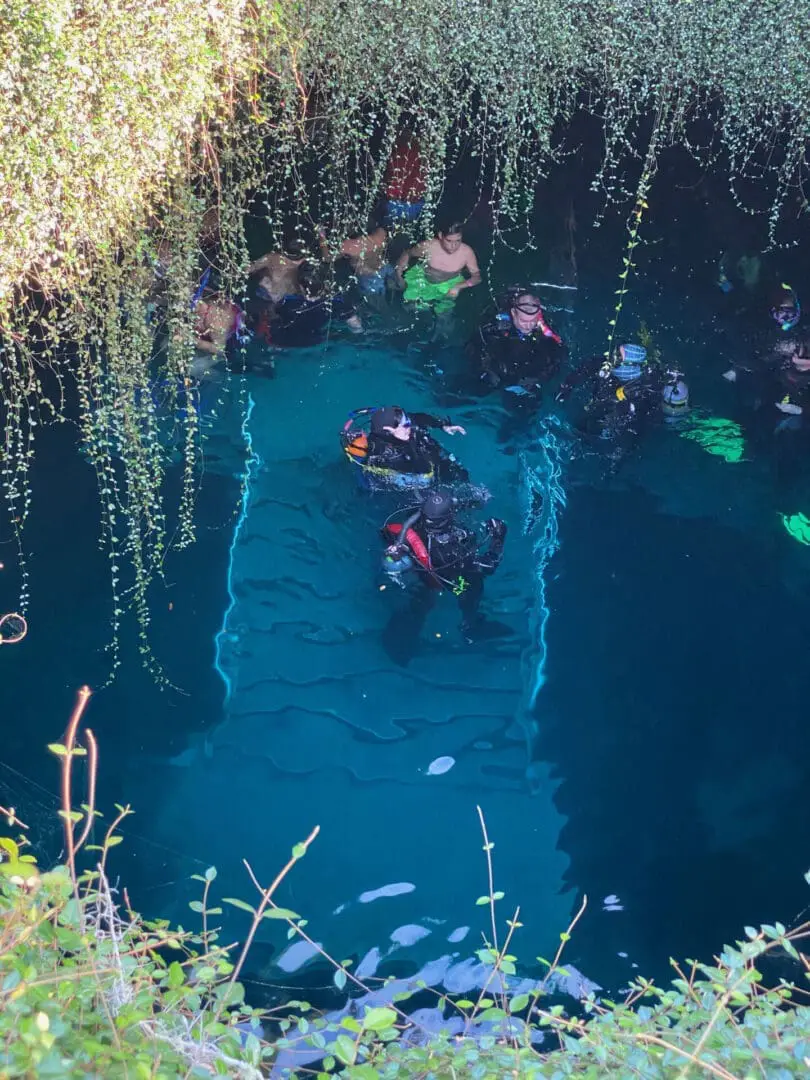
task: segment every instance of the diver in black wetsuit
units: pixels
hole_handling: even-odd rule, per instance
[[[496,571],[501,562],[507,529],[503,521],[492,517],[484,525],[488,546],[482,551],[482,539],[477,530],[461,524],[454,518],[458,503],[447,490],[429,492],[417,510],[402,522],[389,521],[383,528],[383,537],[390,542],[384,556],[383,567],[388,575],[401,586],[403,574],[419,575],[420,587],[412,594],[410,608],[406,613],[393,616],[383,634],[384,646],[396,663],[408,663],[422,626],[439,592],[449,589],[457,598],[462,618],[461,629],[466,641],[510,633],[509,627],[484,619],[479,612],[485,578]]]
[[[595,440],[603,441],[621,455],[656,416],[662,413],[664,389],[681,381],[680,373],[667,370],[659,364],[648,361],[646,349],[639,345],[621,345],[611,361],[603,357],[593,357],[574,370],[562,383],[556,396],[558,402],[565,401],[576,388],[586,386],[588,397],[577,426],[584,435]]]
[[[510,393],[522,403],[538,403],[542,395],[542,387],[557,374],[566,355],[566,351],[561,339],[546,323],[539,298],[529,290],[516,288],[509,292],[502,310],[491,320],[480,327],[477,336],[468,344],[468,349],[480,368],[480,382],[486,388],[499,388]]]
[[[453,424],[449,418],[441,419],[426,413],[406,413],[398,406],[388,406],[371,412],[371,428],[367,442],[367,454],[364,465],[379,475],[385,472],[427,478],[430,483],[464,481],[468,480],[468,472],[452,457],[447,455],[441,446],[428,432],[427,428],[439,428],[449,435],[467,434],[462,426]]]

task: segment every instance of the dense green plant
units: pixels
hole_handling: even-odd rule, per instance
[[[390,1005],[362,1008],[335,1023],[321,1016],[305,1001],[294,1001],[265,1013],[248,1005],[240,976],[256,933],[266,918],[288,924],[288,935],[313,943],[299,914],[275,905],[274,892],[318,835],[318,828],[292,850],[289,861],[267,888],[244,862],[259,897],[255,905],[234,897],[221,900],[251,917],[243,943],[224,943],[216,920],[224,911],[212,897],[217,875],[213,867],[197,877],[202,895],[190,905],[201,924],[194,932],[134,913],[125,890],[111,888],[107,870],[108,851],[123,840],[118,828],[132,810],[122,805],[106,827],[95,805],[95,742],[90,731],[77,735],[90,691],[83,690],[63,742],[49,747],[61,760],[66,864],[39,869],[25,835],[27,828],[12,808],[0,808],[11,836],[0,836],[0,1077],[125,1077],[160,1078],[224,1075],[255,1079],[267,1075],[281,1050],[324,1052],[314,1067],[301,1068],[296,1075],[372,1080],[377,1077],[469,1078],[495,1080],[504,1077],[716,1077],[720,1079],[805,1076],[810,1068],[810,1007],[800,1003],[806,991],[782,979],[768,988],[760,970],[769,953],[791,958],[807,979],[810,962],[797,948],[810,934],[810,923],[788,932],[781,924],[746,929],[746,939],[724,950],[709,964],[673,965],[677,977],[667,989],[638,978],[620,1003],[588,996],[573,1016],[549,1000],[547,985],[586,903],[564,933],[553,961],[536,958],[548,971],[533,993],[509,994],[508,977],[516,973],[520,909],[505,920],[498,912],[505,895],[496,891],[491,842],[480,810],[489,889],[476,903],[488,909],[490,928],[477,955],[490,972],[474,1000],[435,994],[445,1016],[462,1019],[462,1033],[425,1033],[407,1013],[408,992],[394,994]],[[74,809],[72,768],[75,757],[88,754],[88,801]],[[335,969],[335,985],[366,993],[370,987],[316,946]],[[493,1025],[484,1035],[474,1027],[484,1021]],[[542,1046],[531,1038],[543,1033]]]
[[[240,296],[248,254],[244,213],[259,206],[276,238],[284,222],[310,234],[316,221],[327,222],[332,243],[366,218],[402,122],[414,124],[427,165],[429,227],[450,167],[462,159],[492,206],[496,229],[525,217],[536,184],[554,159],[572,152],[553,137],[580,107],[603,120],[604,160],[594,183],[609,204],[634,194],[641,209],[662,148],[681,142],[709,169],[725,151],[733,184],[743,176],[769,184],[773,236],[790,190],[804,174],[810,61],[801,29],[806,23],[805,0],[643,0],[447,0],[207,0],[44,0],[37,4],[7,0],[0,26],[0,315],[3,440],[0,476],[21,559],[20,613],[26,613],[29,589],[21,534],[31,503],[29,475],[39,426],[78,414],[81,443],[98,476],[102,540],[111,560],[113,645],[122,613],[131,605],[139,616],[143,659],[152,664],[148,635],[151,581],[162,572],[167,550],[194,539],[193,507],[202,463],[201,429],[193,400],[175,408],[188,383],[194,337],[189,300],[199,275],[201,245],[215,258],[225,290]],[[180,411],[182,491],[178,504],[166,505],[165,476],[170,461],[149,379],[168,384],[165,412]],[[158,278],[163,292],[158,318],[148,319]]]

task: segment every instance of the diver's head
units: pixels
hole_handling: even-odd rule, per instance
[[[400,441],[408,441],[411,437],[411,420],[399,406],[389,406],[375,410],[371,417],[371,432],[377,435],[389,436]]]
[[[437,235],[439,243],[443,250],[448,254],[453,254],[458,251],[461,246],[463,241],[461,224],[454,222],[439,230]]]
[[[798,299],[792,287],[783,283],[776,295],[770,309],[771,316],[784,332],[793,328],[800,320],[800,307]]]
[[[614,357],[612,373],[624,381],[631,380],[637,378],[642,374],[647,358],[647,350],[643,346],[635,344],[622,344],[618,349]]]
[[[428,493],[422,501],[422,516],[428,529],[442,529],[451,523],[454,513],[454,499],[450,493],[441,489],[437,489]]]
[[[530,292],[515,292],[511,300],[510,315],[513,325],[522,333],[530,333],[537,328],[539,322],[542,318],[542,307],[539,298]]]

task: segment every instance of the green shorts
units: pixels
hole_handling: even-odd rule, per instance
[[[420,263],[409,269],[404,276],[406,286],[403,297],[406,302],[412,302],[420,306],[430,306],[438,314],[452,310],[455,303],[455,297],[448,297],[447,293],[453,288],[463,283],[465,279],[461,273],[446,281],[437,283],[431,282],[426,278],[424,266]]]

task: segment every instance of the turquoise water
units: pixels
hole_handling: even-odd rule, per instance
[[[184,694],[158,691],[131,666],[92,702],[89,718],[102,745],[102,802],[131,800],[137,809],[117,864],[141,909],[190,923],[191,875],[216,864],[219,895],[251,898],[244,857],[265,883],[316,824],[321,833],[278,897],[309,920],[308,932],[340,959],[378,948],[395,968],[411,974],[431,959],[463,964],[486,933],[486,867],[476,808],[482,807],[492,841],[504,917],[519,903],[523,925],[515,950],[527,963],[552,950],[584,892],[590,904],[568,953],[571,963],[605,987],[618,988],[634,969],[665,974],[667,955],[708,955],[746,923],[792,919],[806,904],[806,863],[808,556],[781,528],[766,455],[727,465],[666,428],[651,433],[639,455],[608,479],[597,460],[577,455],[558,427],[559,452],[548,453],[537,426],[518,453],[497,439],[504,417],[496,398],[474,403],[455,396],[437,367],[453,368],[455,354],[404,348],[413,335],[371,336],[279,356],[275,379],[250,374],[233,389],[252,405],[246,423],[233,404],[214,431],[201,497],[199,546],[169,561],[167,587],[155,593],[155,648]],[[511,636],[469,646],[459,638],[454,599],[440,598],[407,665],[392,662],[380,634],[405,598],[379,575],[379,525],[397,503],[363,494],[340,451],[338,433],[350,408],[389,401],[448,413],[469,430],[466,438],[441,438],[494,496],[485,509],[510,525],[503,566],[486,584],[485,612],[511,628]],[[43,745],[60,735],[78,684],[101,685],[105,677],[106,562],[94,555],[94,479],[63,431],[49,432],[35,480],[32,630],[22,646],[0,650],[4,710],[0,802],[14,804],[44,831],[43,850],[59,856],[59,836],[53,818],[56,766],[43,757]],[[664,353],[688,369],[695,401],[720,415],[733,415],[734,403],[719,375],[741,342],[718,320],[705,269],[680,262],[677,230],[654,245],[626,316],[629,327],[644,316]],[[601,348],[615,285],[604,270],[606,246],[583,250],[574,342],[578,357]],[[254,955],[253,983],[277,987],[307,976],[302,955],[278,959],[288,945],[283,930],[267,924]],[[525,530],[532,485],[544,495],[545,515]],[[429,763],[448,754],[456,764],[442,776],[428,773]],[[225,925],[235,939],[245,924],[234,911]],[[486,300],[465,296],[471,320]],[[13,594],[13,557],[5,556],[9,596]],[[558,528],[559,551],[547,546]]]
[[[205,819],[207,858],[218,865],[226,894],[243,893],[248,881],[235,855],[248,856],[262,880],[286,860],[292,844],[318,823],[322,830],[310,856],[295,872],[283,902],[302,907],[329,946],[346,955],[385,940],[398,924],[435,919],[452,931],[458,918],[484,925],[474,903],[487,881],[476,807],[480,803],[497,846],[498,886],[535,927],[557,927],[568,921],[574,894],[562,884],[568,860],[556,847],[564,820],[554,808],[548,769],[535,763],[532,793],[526,779],[533,734],[525,710],[530,682],[530,625],[537,584],[532,568],[532,538],[521,535],[521,490],[527,462],[493,451],[496,408],[453,409],[453,419],[468,428],[452,445],[476,478],[495,493],[486,511],[506,517],[511,529],[504,565],[488,585],[485,610],[515,631],[511,637],[469,646],[460,637],[455,599],[442,595],[407,666],[392,663],[381,643],[381,628],[406,599],[377,572],[380,550],[376,532],[394,503],[361,493],[352,470],[341,454],[336,434],[350,409],[369,402],[392,400],[420,404],[431,397],[428,378],[415,372],[407,354],[352,343],[280,359],[275,380],[250,379],[250,474],[246,513],[233,545],[229,574],[234,601],[218,643],[226,700],[223,716],[198,747],[164,765],[167,797],[154,825],[163,843],[179,849]],[[359,894],[403,882],[414,891],[370,904],[356,904]],[[430,762],[447,754],[457,762],[445,775],[429,775]]]

